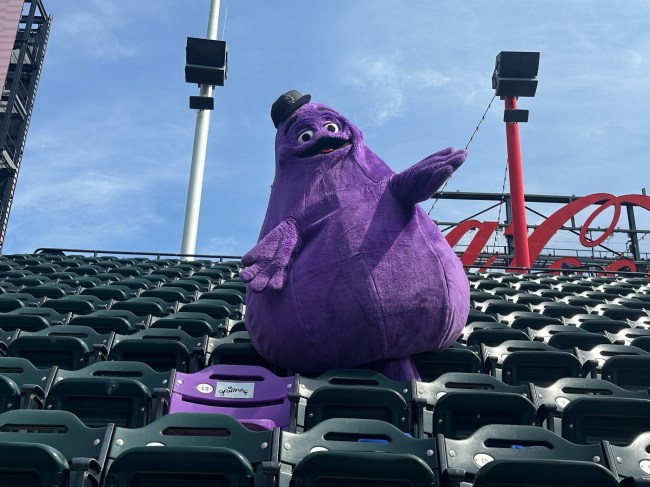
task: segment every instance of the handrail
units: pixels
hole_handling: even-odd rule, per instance
[[[53,248],[52,248],[37,248],[34,252],[34,254],[60,253],[69,252],[87,254],[92,253],[95,258],[98,254],[151,256],[155,256],[158,261],[163,257],[193,257],[213,259],[219,259],[220,263],[225,259],[232,259],[237,260],[241,259],[241,256],[222,255],[210,254],[188,254],[168,252],[148,252],[112,250],[88,249]]]

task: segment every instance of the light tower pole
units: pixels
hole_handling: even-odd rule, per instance
[[[528,121],[528,110],[517,109],[517,97],[533,97],[536,92],[540,52],[513,52],[503,51],[497,55],[492,81],[492,85],[496,95],[501,97],[505,101],[504,121],[506,125],[507,152],[508,168],[510,175],[510,189],[514,243],[514,257],[512,263],[513,267],[530,268],[532,263],[530,261],[526,218],[525,199],[519,132],[519,123]]]
[[[225,78],[227,58],[224,41],[217,41],[220,0],[211,0],[207,33],[207,39],[200,39],[188,38],[186,67],[185,71],[186,81],[199,84],[199,97],[190,97],[190,108],[197,108],[197,114],[194,141],[181,250],[181,254],[191,254],[195,253],[207,144],[211,113],[214,106],[212,95],[214,84],[222,85]],[[183,260],[193,260],[192,255],[183,257]]]

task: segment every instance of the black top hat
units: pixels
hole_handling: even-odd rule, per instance
[[[271,115],[275,128],[277,129],[280,123],[286,119],[291,115],[299,108],[305,104],[310,102],[311,98],[310,94],[302,95],[299,91],[291,90],[282,95],[272,104]]]

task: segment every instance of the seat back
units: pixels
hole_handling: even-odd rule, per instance
[[[650,431],[650,400],[613,397],[581,397],[569,403],[564,409],[562,417],[562,437],[572,442],[580,444],[598,443],[602,440],[606,440],[615,445],[626,445],[643,432]]]
[[[321,485],[426,486],[438,485],[436,447],[436,439],[415,439],[406,435],[400,430],[385,422],[367,419],[339,419],[325,420],[308,431],[301,433],[282,432],[280,439],[280,472],[279,487],[291,485]]]
[[[193,374],[178,373],[174,382],[170,407],[170,413],[183,412],[197,412],[226,414],[235,418],[250,428],[258,427],[270,429],[276,426],[285,429],[290,426],[291,408],[289,394],[294,391],[294,377],[278,377],[265,368],[255,366],[213,365]]]
[[[182,484],[203,486],[222,485],[237,487],[251,485],[254,472],[263,477],[259,467],[272,459],[273,435],[272,431],[250,431],[234,419],[221,414],[178,413],[165,416],[146,426],[138,429],[116,428],[114,437],[121,441],[113,441],[108,453],[110,463],[105,480],[105,486],[130,486],[129,480],[135,478],[147,485],[177,485]],[[164,446],[164,448],[152,448],[152,446]]]

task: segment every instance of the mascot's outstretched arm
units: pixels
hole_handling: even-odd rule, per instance
[[[393,195],[408,207],[424,201],[431,197],[451,174],[465,161],[468,153],[464,150],[455,150],[451,148],[447,148],[428,157],[400,173],[392,175],[389,182],[389,187]]]
[[[242,258],[242,263],[245,267],[240,274],[242,281],[249,283],[251,290],[260,292],[268,288],[272,290],[278,290],[283,289],[292,257],[301,245],[301,238],[297,223],[293,218],[288,217],[283,220],[263,238],[247,253]]]

